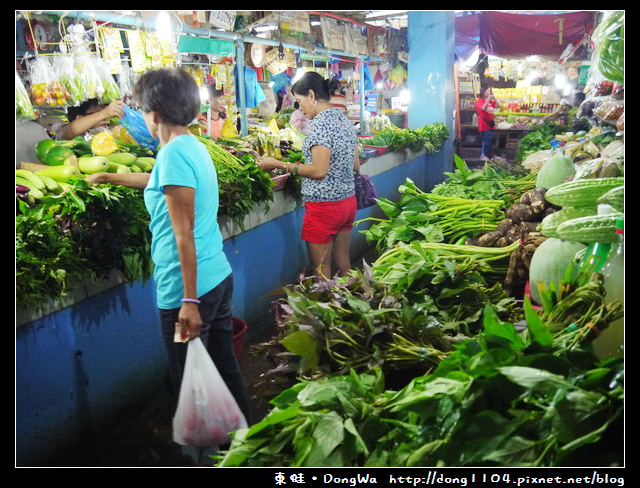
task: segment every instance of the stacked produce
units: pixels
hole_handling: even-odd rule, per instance
[[[616,224],[618,219],[624,216],[624,177],[580,179],[558,185],[547,191],[546,199],[562,209],[546,218],[540,224],[540,231],[549,239],[534,256],[531,265],[530,283],[532,299],[540,305],[543,301],[540,290],[549,288],[556,292],[569,267],[573,265],[572,273],[578,272],[578,263],[585,260],[583,255],[589,243],[612,243],[616,237]],[[598,205],[607,204],[611,210],[598,214]]]
[[[504,201],[506,206],[511,204],[524,193],[534,188],[536,180],[536,174],[523,169],[520,165],[514,165],[500,159],[486,162],[482,169],[470,169],[465,161],[457,155],[454,155],[455,170],[451,172],[445,172],[446,179],[441,183],[435,185],[431,192],[438,195],[455,196],[471,199],[486,199],[490,200],[499,199]]]
[[[621,454],[624,368],[622,356],[600,363],[591,348],[599,332],[624,316],[623,305],[606,298],[603,280],[585,254],[589,244],[609,242],[615,237],[615,223],[624,210],[623,148],[617,136],[595,130],[587,136],[556,133],[565,145],[548,151],[541,165],[521,178],[506,176],[488,167],[472,171],[457,159],[455,172],[448,174],[449,180],[428,193],[417,189],[410,180],[400,187],[398,203],[379,198],[379,206],[387,216],[364,232],[381,253],[372,265],[346,279],[319,284],[307,280],[286,289],[286,296],[276,306],[279,336],[257,348],[274,366],[264,377],[263,390],[273,396],[273,412],[251,429],[237,432],[230,449],[220,457],[220,466],[263,466],[286,463],[304,466],[467,466],[563,466],[585,461],[591,465],[614,463]],[[478,225],[462,240],[452,220],[464,228],[466,218],[495,198],[497,220],[488,219],[490,231]],[[540,284],[540,289],[515,301],[513,289],[530,280]],[[595,400],[599,406],[553,402],[556,397]],[[608,215],[597,215],[597,206],[608,205]],[[510,324],[526,321],[524,332]],[[578,397],[562,394],[568,385]],[[501,426],[508,429],[509,435],[496,434]],[[441,417],[438,413],[444,401],[448,407]],[[519,446],[509,444],[515,431]],[[552,417],[558,413],[564,418],[558,424]],[[590,415],[576,415],[584,406]],[[457,422],[449,422],[453,410]]]
[[[93,280],[97,281],[117,273],[129,280],[147,280],[151,275],[153,266],[150,256],[150,236],[148,228],[149,217],[143,202],[141,192],[120,186],[104,187],[90,187],[83,178],[75,178],[70,182],[56,182],[65,190],[59,193],[47,193],[33,204],[30,199],[36,197],[25,197],[26,201],[19,199],[16,217],[16,304],[30,310],[39,310],[62,303],[79,284]],[[27,170],[16,170],[17,175]],[[48,180],[40,176],[42,182]],[[25,176],[35,177],[33,173]]]
[[[473,340],[464,341],[445,357],[431,373],[408,378],[404,387],[390,388],[383,373],[376,366],[361,374],[352,371],[348,374],[300,382],[283,391],[271,401],[273,409],[266,417],[249,428],[235,433],[230,449],[222,453],[218,467],[299,466],[421,467],[426,466],[450,467],[479,466],[526,467],[619,465],[622,461],[620,448],[624,432],[624,363],[620,358],[603,364],[582,353],[579,344],[587,327],[576,327],[572,330],[552,334],[530,306],[526,306],[527,329],[522,333],[512,324],[499,319],[489,305],[484,311],[483,331]],[[574,298],[575,306],[562,308],[566,311],[581,311],[590,305],[590,294],[578,288]]]
[[[266,205],[267,211],[269,203],[273,201],[272,182],[268,175],[255,164],[255,159],[249,150],[240,157],[232,154],[220,145],[209,138],[197,136],[207,149],[216,168],[219,182],[220,206],[220,213],[242,229],[244,225],[244,218],[254,209],[255,205]]]
[[[308,278],[286,289],[286,298],[276,303],[277,321],[280,326],[278,338],[259,346],[275,366],[264,377],[263,390],[268,391],[298,375],[309,378],[344,374],[350,370],[363,371],[376,365],[390,378],[406,378],[408,373],[422,374],[431,369],[452,351],[452,346],[464,338],[473,337],[481,329],[482,309],[490,302],[502,320],[519,320],[523,309],[502,287],[510,257],[520,246],[519,241],[498,248],[463,244],[466,236],[481,233],[483,229],[494,229],[504,218],[505,201],[512,201],[515,192],[532,186],[531,176],[524,180],[491,170],[472,172],[462,160],[454,179],[463,174],[467,177],[465,188],[478,198],[466,198],[423,192],[409,179],[399,187],[400,198],[397,203],[382,198],[377,202],[389,219],[372,219],[378,223],[363,232],[380,253],[372,265],[346,279],[317,284]],[[484,185],[486,178],[515,182],[512,188],[498,185],[504,199],[487,200],[480,198],[481,192],[472,190],[473,172],[479,185]],[[495,185],[489,184],[485,190],[495,192]]]
[[[58,195],[71,187],[75,179],[98,172],[128,173],[133,172],[150,172],[155,162],[155,158],[146,154],[150,153],[136,145],[116,140],[107,131],[98,136],[98,142],[88,141],[81,136],[69,141],[55,141],[51,139],[45,139],[36,144],[36,154],[40,162],[20,162],[20,168],[16,169],[16,184],[30,189],[25,195],[19,195],[31,204],[35,204],[47,195]]]
[[[381,197],[376,201],[388,218],[384,219],[370,217],[357,222],[371,221],[376,223],[363,232],[370,244],[374,243],[379,251],[388,249],[401,242],[407,243],[417,239],[423,239],[433,242],[453,242],[491,230],[495,229],[504,216],[502,200],[488,200],[472,199],[428,193],[418,188],[408,177],[405,183],[399,187],[400,199],[396,202]]]

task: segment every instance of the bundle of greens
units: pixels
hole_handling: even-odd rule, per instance
[[[445,172],[446,180],[434,186],[430,193],[443,196],[452,196],[469,199],[502,200],[508,205],[514,202],[519,196],[535,187],[536,179],[535,173],[526,172],[520,165],[500,166],[493,161],[486,163],[482,169],[470,169],[465,161],[457,155],[454,155],[455,170],[451,172]]]
[[[273,182],[268,173],[262,170],[256,165],[254,156],[246,152],[241,158],[231,153],[209,138],[197,136],[207,149],[216,168],[219,183],[220,205],[220,213],[244,230],[244,218],[258,205],[263,204],[268,212],[269,205],[273,200],[273,194],[272,190]]]
[[[63,299],[76,285],[105,278],[114,270],[119,270],[128,280],[144,280],[150,278],[153,268],[150,253],[149,217],[140,191],[116,185],[91,186],[83,179],[77,178],[70,189],[58,195],[46,195],[37,206],[30,207],[21,201],[16,220],[16,303],[28,309],[39,310],[50,303]]]
[[[557,134],[565,133],[570,129],[566,126],[547,121],[540,124],[528,134],[522,137],[519,142],[515,158],[516,163],[522,163],[529,155],[539,151],[548,150],[551,148],[551,142]]]
[[[434,123],[416,129],[410,128],[403,129],[391,128],[385,128],[373,136],[365,138],[360,141],[364,144],[383,147],[389,147],[393,150],[400,151],[407,149],[414,151],[418,151],[425,150],[430,153],[437,151],[449,137],[449,131],[447,126],[443,123]]]
[[[368,221],[377,222],[363,232],[369,244],[375,243],[376,248],[381,252],[394,246],[400,242],[408,243],[414,240],[426,240],[432,242],[454,242],[469,237],[476,236],[495,229],[504,216],[504,200],[481,200],[434,194],[425,192],[418,188],[413,181],[407,178],[405,184],[399,187],[400,199],[396,202],[383,198],[377,199],[377,203],[388,219],[369,217],[358,221],[357,223]]]
[[[286,297],[274,302],[279,333],[272,340],[255,346],[253,351],[265,353],[265,363],[270,362],[274,368],[264,374],[259,390],[270,391],[292,377],[316,378],[344,374],[351,370],[362,372],[379,366],[385,374],[402,380],[431,371],[464,338],[476,336],[481,327],[481,313],[486,304],[491,304],[503,320],[518,320],[522,315],[522,306],[506,294],[499,283],[488,284],[483,273],[503,267],[510,251],[516,247],[502,249],[440,244],[433,244],[433,250],[423,250],[419,245],[430,245],[416,242],[406,248],[416,252],[404,254],[405,245],[395,248],[380,257],[371,268],[365,265],[363,270],[354,270],[349,277],[319,283],[307,278],[284,289]]]
[[[566,350],[564,342],[558,344],[527,301],[527,329],[519,332],[514,325],[501,321],[489,305],[484,311],[482,332],[473,340],[465,341],[446,357],[431,374],[416,377],[400,390],[386,390],[384,374],[376,368],[360,375],[354,373],[311,381],[302,380],[271,400],[273,408],[265,418],[247,429],[236,432],[230,448],[219,457],[219,467],[253,467],[276,466],[307,467],[419,467],[428,466],[451,467],[481,466],[507,467],[618,466],[623,464],[624,361],[618,358],[601,364],[584,348],[579,361],[575,361],[576,350]]]

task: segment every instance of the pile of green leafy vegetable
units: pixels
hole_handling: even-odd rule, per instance
[[[386,128],[375,135],[371,137],[364,138],[360,141],[364,144],[383,147],[389,147],[393,150],[399,151],[407,149],[415,151],[425,150],[430,153],[438,151],[449,136],[449,131],[447,126],[443,123],[435,123],[426,125],[420,128],[408,128],[404,129]]]
[[[70,291],[79,284],[106,278],[114,270],[120,271],[127,280],[143,280],[150,277],[153,269],[150,253],[149,215],[144,205],[141,192],[120,186],[105,185],[91,186],[83,179],[77,179],[70,190],[58,195],[45,196],[36,206],[31,207],[20,200],[16,220],[16,303],[28,309],[37,310],[66,297]]]
[[[244,230],[244,218],[255,209],[256,205],[264,205],[265,212],[269,210],[269,205],[273,201],[272,182],[269,174],[258,167],[254,156],[250,153],[245,153],[239,157],[231,153],[209,138],[198,136],[210,155],[217,172],[219,188],[219,213]]]
[[[567,126],[548,121],[535,125],[535,129],[520,139],[515,157],[515,163],[521,163],[531,154],[540,151],[551,149],[551,142],[557,134],[561,134],[566,132],[570,129]]]
[[[442,195],[426,192],[417,187],[411,179],[407,178],[404,184],[399,187],[400,198],[396,203],[386,198],[377,198],[377,203],[388,219],[369,217],[358,221],[357,224],[367,221],[376,222],[367,229],[362,231],[368,243],[373,244],[381,252],[392,247],[400,242],[410,242],[417,239],[435,242],[454,242],[464,238],[476,236],[495,229],[504,216],[504,200],[481,200]]]
[[[486,162],[482,169],[470,169],[465,161],[457,155],[454,155],[455,171],[443,173],[447,178],[442,182],[434,186],[430,193],[445,196],[452,196],[470,199],[504,200],[506,206],[511,205],[524,193],[535,187],[536,181],[536,175],[525,170],[519,165],[513,165],[508,168],[499,166],[493,162]]]
[[[499,283],[488,283],[483,274],[499,267],[498,260],[508,262],[508,255],[514,248],[481,248],[451,245],[455,250],[419,251],[396,258],[403,246],[389,250],[393,255],[384,254],[370,267],[365,264],[362,270],[353,270],[349,277],[318,282],[308,277],[284,289],[286,296],[275,302],[276,317],[279,333],[269,341],[255,346],[254,351],[265,352],[265,363],[270,362],[274,368],[264,374],[258,390],[272,391],[288,377],[316,378],[345,374],[350,370],[362,372],[378,366],[387,375],[399,375],[405,379],[431,371],[462,339],[475,336],[481,328],[481,313],[486,304],[491,304],[503,320],[517,320],[522,317],[522,306],[506,293]],[[420,249],[421,243],[415,242],[409,249]]]
[[[276,466],[307,467],[422,467],[426,466],[455,467],[478,466],[512,467],[621,466],[623,462],[624,362],[619,358],[599,363],[586,348],[577,345],[569,348],[547,329],[527,300],[525,306],[527,324],[524,330],[501,320],[489,304],[484,310],[482,331],[475,339],[464,341],[442,360],[431,374],[416,377],[400,390],[385,390],[385,375],[377,367],[359,375],[353,370],[348,374],[311,381],[303,379],[270,401],[273,407],[264,419],[248,428],[235,432],[230,449],[220,454],[219,467],[253,467]]]

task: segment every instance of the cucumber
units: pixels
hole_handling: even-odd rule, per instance
[[[619,186],[608,191],[599,198],[598,197],[597,203],[602,204],[608,204],[616,210],[620,212],[624,212],[624,186]]]
[[[549,203],[563,207],[571,207],[590,206],[597,205],[597,200],[608,191],[619,186],[624,185],[624,177],[611,177],[607,178],[578,179],[555,186],[547,190],[545,194],[545,198]]]
[[[559,210],[546,216],[540,223],[539,230],[544,236],[549,238],[553,237],[558,238],[557,227],[564,222],[576,218],[597,215],[597,206],[585,206],[583,207],[566,207]]]
[[[565,240],[586,243],[601,243],[614,242],[617,236],[616,231],[616,223],[618,218],[625,215],[621,212],[608,214],[580,217],[568,220],[558,225],[556,230],[560,239]]]
[[[36,188],[41,191],[46,189],[46,185],[39,176],[32,172],[28,170],[22,169],[16,169],[15,174],[16,178],[20,177],[30,182],[30,188]]]

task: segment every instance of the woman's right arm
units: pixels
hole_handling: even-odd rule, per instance
[[[61,129],[58,138],[62,140],[70,140],[83,134],[109,118],[114,117],[120,118],[124,116],[124,103],[120,100],[115,100],[103,109],[88,115],[80,116]]]
[[[323,179],[328,173],[331,151],[328,147],[320,145],[316,145],[311,148],[311,162],[298,165],[298,169],[297,174],[302,177],[313,179]],[[292,163],[287,163],[272,157],[260,157],[256,159],[257,166],[266,171],[269,171],[276,168],[281,168],[291,173],[296,166]]]
[[[88,175],[85,176],[85,180],[91,185],[96,184],[105,184],[107,183],[124,186],[134,189],[145,189],[150,177],[150,173],[103,173],[101,172]]]

